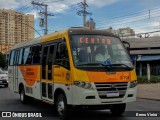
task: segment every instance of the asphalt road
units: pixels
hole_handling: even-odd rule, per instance
[[[159,120],[160,118],[160,117],[136,117],[135,115],[136,113],[141,114],[141,112],[146,113],[148,113],[148,111],[152,111],[152,113],[158,112],[160,115],[160,101],[147,100],[143,99],[137,99],[137,101],[133,103],[128,103],[127,106],[126,111],[122,116],[117,118],[117,117],[112,116],[109,110],[93,111],[76,111],[70,113],[70,120],[133,120],[137,119],[142,120]],[[0,87],[0,112],[8,111],[15,112],[30,112],[28,111],[35,112],[39,112],[45,114],[46,117],[38,118],[2,118],[1,116],[0,120],[17,120],[19,119],[24,120],[22,119],[31,120],[57,120],[59,119],[56,114],[53,110],[53,106],[50,105],[42,102],[40,101],[35,101],[31,103],[27,104],[21,104],[20,100],[19,99],[19,94],[12,92],[9,88],[5,88],[1,86]]]

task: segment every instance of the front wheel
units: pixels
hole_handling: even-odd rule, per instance
[[[126,103],[122,104],[115,104],[111,106],[110,110],[112,114],[118,116],[123,114],[125,110],[126,106]]]
[[[67,106],[67,102],[66,98],[64,94],[59,94],[57,99],[56,106],[56,111],[57,111],[60,118],[65,119],[67,118],[67,114],[68,110]]]
[[[8,87],[8,84],[6,84],[5,87]]]

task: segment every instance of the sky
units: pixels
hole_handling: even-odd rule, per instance
[[[92,13],[87,16],[87,20],[93,19],[96,24],[96,29],[107,29],[111,27],[113,28],[111,29],[116,29],[128,27],[133,28],[136,34],[141,33],[149,32],[158,31],[160,30],[160,0],[86,0],[88,6],[87,8],[87,12]],[[83,26],[83,15],[78,15],[77,12],[82,10],[81,6],[77,3],[83,2],[83,0],[35,0],[33,1],[43,3],[48,5],[48,13],[49,13],[55,16],[49,16],[48,19],[48,32],[50,33],[63,29],[76,26]],[[3,9],[9,9],[14,10],[18,12],[22,12],[27,14],[31,14],[35,15],[35,28],[42,36],[44,33],[44,28],[39,27],[39,22],[40,20],[43,16],[37,13],[44,10],[43,7],[38,7],[31,4],[32,0],[0,0],[0,8]],[[37,37],[40,35],[35,32],[35,36]]]

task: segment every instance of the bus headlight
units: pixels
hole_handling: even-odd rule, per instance
[[[137,86],[137,81],[131,81],[130,84],[130,88],[135,88],[133,87]]]
[[[92,89],[92,87],[91,83],[82,81],[74,81],[74,85],[79,86],[77,87],[81,87],[87,89]]]

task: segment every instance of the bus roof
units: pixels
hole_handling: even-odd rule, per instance
[[[67,30],[63,30],[59,31],[49,34],[42,36],[39,37],[34,39],[22,42],[17,44],[13,46],[11,50],[13,49],[17,49],[18,48],[32,45],[40,43],[49,41],[54,39],[57,38],[61,37],[63,34],[63,37],[65,32],[66,34],[68,30],[66,29]]]
[[[22,42],[13,46],[11,50],[13,49],[17,49],[18,48],[32,45],[45,42],[48,42],[54,39],[56,39],[64,37],[69,34],[69,35],[76,34],[87,34],[100,35],[104,35],[118,37],[114,35],[113,34],[108,32],[105,30],[90,30],[89,28],[79,27],[74,27],[72,28],[71,28],[59,31],[49,34],[43,36],[27,41]]]

